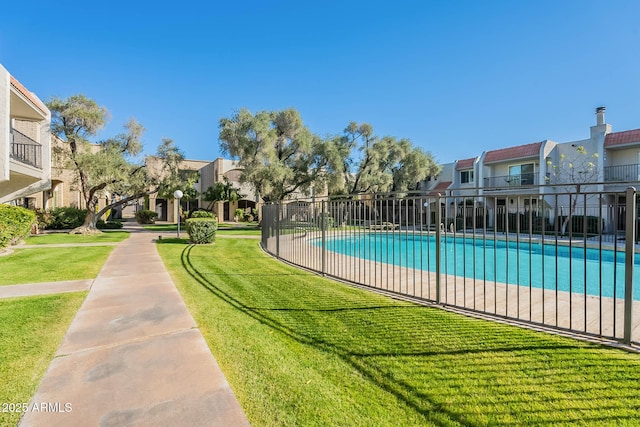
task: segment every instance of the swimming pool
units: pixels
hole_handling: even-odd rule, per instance
[[[487,282],[498,282],[527,287],[540,288],[584,294],[586,284],[586,295],[624,298],[625,256],[623,251],[603,250],[573,246],[556,245],[552,243],[506,241],[502,239],[442,236],[441,272],[448,275],[461,276]],[[368,233],[331,238],[326,241],[327,250],[342,254],[404,267],[431,271],[435,272],[436,239],[434,235],[417,235],[398,233]],[[634,300],[640,300],[640,259],[637,255],[634,265]],[[316,239],[313,244],[319,246],[323,243]]]

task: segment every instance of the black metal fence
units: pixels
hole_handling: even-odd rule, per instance
[[[25,135],[14,129],[11,129],[11,147],[10,156],[14,159],[42,170],[42,145]]]
[[[312,199],[265,205],[262,212],[262,244],[266,251],[290,263],[336,278],[398,295],[518,321],[636,344],[640,344],[640,288],[635,282],[640,265],[635,262],[638,222],[635,190],[631,188],[624,192],[500,194],[462,196],[442,195],[402,195],[365,194],[343,199]]]

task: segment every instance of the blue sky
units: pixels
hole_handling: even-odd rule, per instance
[[[309,129],[322,136],[340,133],[350,121],[371,123],[376,134],[408,138],[443,163],[479,155],[482,151],[550,139],[560,142],[588,137],[589,127],[595,124],[595,107],[607,106],[606,118],[616,131],[640,128],[640,2],[633,0],[599,1],[404,1],[206,1],[163,2],[159,1],[57,2],[35,0],[27,4],[12,1],[3,6],[3,20],[0,29],[0,64],[43,100],[83,93],[111,111],[111,121],[99,136],[105,138],[119,132],[128,118],[135,117],[147,128],[144,138],[146,152],[154,152],[163,137],[172,138],[190,159],[212,160],[219,156],[218,121],[244,106],[252,111],[297,108]]]

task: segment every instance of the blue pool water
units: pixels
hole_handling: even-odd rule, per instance
[[[536,288],[555,289],[585,294],[585,286],[587,295],[624,298],[625,256],[623,252],[579,247],[557,246],[549,244],[510,241],[447,236],[442,238],[441,272],[445,274],[505,283]],[[338,253],[410,268],[435,271],[435,236],[388,233],[373,233],[329,239],[326,243],[327,250]],[[634,300],[640,300],[640,256],[636,256],[634,267]],[[322,241],[318,240],[313,243],[320,246]]]

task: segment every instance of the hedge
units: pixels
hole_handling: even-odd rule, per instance
[[[96,228],[101,229],[119,229],[123,228],[123,223],[119,221],[110,221],[98,220],[96,223]]]
[[[154,224],[158,216],[158,213],[154,211],[148,210],[143,210],[136,212],[135,216],[138,223],[141,224]]]
[[[191,242],[197,244],[202,244],[213,243],[215,239],[215,236],[218,225],[217,220],[210,218],[189,218],[186,222],[186,226]]]
[[[61,207],[57,208],[54,208],[48,211],[40,210],[37,211],[39,227],[43,229],[51,229],[60,230],[73,229],[82,225],[86,217],[87,210],[71,207]]]
[[[190,217],[193,218],[210,218],[215,219],[216,217],[214,213],[209,211],[203,210],[197,210],[192,212]]]
[[[6,205],[0,205],[0,248],[2,248],[15,243],[22,238],[28,235],[36,219],[35,212],[21,207]]]

